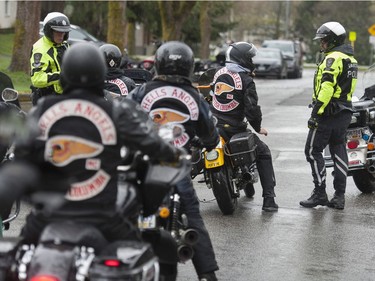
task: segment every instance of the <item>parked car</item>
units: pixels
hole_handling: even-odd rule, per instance
[[[303,70],[303,53],[301,44],[299,41],[285,40],[266,40],[262,43],[262,47],[267,48],[277,48],[281,50],[285,59],[286,59],[288,67],[288,78],[301,78]]]
[[[287,66],[287,62],[284,58],[281,50],[276,48],[259,48],[257,53],[255,57],[253,57],[253,62],[255,66],[255,75],[259,77],[273,77],[278,79],[282,79],[287,78],[288,72]]]
[[[76,25],[71,24],[71,30],[69,33],[68,43],[71,45],[78,42],[84,42],[84,41],[88,42],[92,42],[98,46],[105,44],[105,42],[101,41],[84,29]],[[39,35],[43,37],[43,22],[39,22]]]

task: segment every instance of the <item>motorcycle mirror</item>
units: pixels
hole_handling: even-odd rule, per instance
[[[213,79],[217,69],[215,68],[210,68],[202,74],[201,75],[198,80],[198,85],[197,87],[200,93],[202,93],[205,98],[208,98],[210,95],[211,88],[211,84],[213,81]]]
[[[3,101],[8,102],[16,101],[18,98],[18,91],[17,91],[14,89],[9,88],[5,88],[2,92],[1,96],[3,100]]]
[[[159,125],[158,132],[159,136],[164,140],[168,142],[173,142],[173,140],[183,135],[184,130],[183,126],[173,123],[167,123],[160,126]]]

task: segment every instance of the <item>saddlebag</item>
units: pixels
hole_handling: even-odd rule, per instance
[[[256,150],[255,135],[250,132],[242,132],[244,133],[239,133],[233,136],[230,140],[226,145],[224,150],[225,154],[229,156],[234,166],[238,167],[239,166],[246,166],[252,164],[256,159]]]

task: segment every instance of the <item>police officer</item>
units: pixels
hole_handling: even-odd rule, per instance
[[[21,235],[29,242],[35,243],[44,227],[51,221],[65,219],[91,223],[99,228],[106,238],[111,241],[127,238],[139,239],[140,235],[131,222],[115,212],[117,195],[117,167],[122,161],[120,154],[121,147],[125,146],[131,151],[139,150],[153,158],[168,162],[174,162],[180,154],[181,150],[163,141],[154,130],[154,124],[147,115],[135,102],[128,100],[122,102],[114,101],[109,103],[103,97],[103,91],[106,68],[103,54],[95,45],[88,43],[76,43],[65,54],[62,66],[61,80],[64,90],[63,95],[45,97],[30,111],[28,119],[31,124],[38,124],[39,130],[38,134],[28,142],[21,143],[16,145],[16,160],[42,168],[43,176],[56,175],[56,178],[51,177],[53,183],[49,188],[53,190],[60,180],[69,180],[69,185],[63,206],[51,211],[48,217],[36,210],[29,214]]]
[[[226,54],[226,62],[224,67],[218,69],[214,76],[213,85],[214,89],[210,108],[213,114],[218,120],[217,126],[222,137],[227,141],[234,135],[238,133],[247,131],[247,123],[243,121],[245,117],[255,131],[259,134],[267,136],[268,134],[267,130],[261,127],[262,115],[261,109],[258,103],[258,97],[254,81],[252,77],[255,68],[252,59],[256,55],[257,49],[253,44],[245,42],[237,42],[229,45]],[[272,161],[271,152],[267,145],[255,135],[257,147],[257,158],[256,162],[263,190],[262,196],[264,197],[262,209],[265,211],[273,212],[278,210],[278,206],[274,199],[275,195],[274,188],[276,184]],[[254,190],[245,190],[254,187],[246,184],[243,189],[249,194],[253,194]]]
[[[136,86],[135,82],[130,78],[125,76],[123,71],[120,67],[122,58],[122,54],[120,50],[116,45],[112,44],[105,44],[100,47],[100,49],[104,54],[107,66],[107,72],[106,74],[104,88],[112,94],[114,99],[120,99],[127,96]]]
[[[319,64],[314,77],[314,90],[311,116],[308,122],[309,131],[306,142],[305,149],[306,160],[310,163],[315,187],[311,196],[306,200],[299,202],[304,207],[311,208],[320,205],[327,206],[337,209],[344,209],[347,173],[348,169],[348,159],[346,149],[346,131],[350,123],[352,114],[352,95],[355,89],[357,81],[358,67],[356,59],[353,56],[353,50],[350,44],[344,44],[346,36],[345,28],[339,22],[327,22],[317,29],[315,38],[312,40],[320,40],[321,51],[326,56]],[[329,202],[326,191],[326,170],[322,154],[323,150],[328,144],[334,163],[334,179],[333,183],[335,192],[333,197]]]
[[[156,75],[153,80],[146,83],[132,91],[128,97],[138,102],[145,111],[147,111],[156,124],[164,124],[169,123],[174,125],[174,130],[182,132],[174,141],[175,145],[179,147],[189,148],[190,141],[197,135],[201,140],[206,148],[210,150],[216,146],[219,140],[219,136],[214,124],[208,105],[201,95],[196,90],[189,79],[192,73],[194,65],[194,55],[190,47],[181,42],[175,41],[170,41],[160,46],[157,50],[155,56],[155,63]],[[199,241],[194,247],[194,255],[192,261],[199,278],[199,280],[211,281],[216,279],[215,272],[218,268],[214,252],[207,229],[204,224],[199,208],[199,202],[192,183],[190,176],[188,176],[177,184],[177,191],[181,197],[182,207],[187,216],[189,227],[196,229],[199,234]]]
[[[44,35],[34,44],[32,48],[30,61],[31,67],[31,88],[32,90],[31,99],[34,106],[40,97],[56,94],[61,94],[63,90],[60,83],[60,75],[62,58],[65,52],[68,48],[67,40],[71,29],[69,20],[67,16],[58,12],[50,12],[45,18],[43,22],[43,29]]]

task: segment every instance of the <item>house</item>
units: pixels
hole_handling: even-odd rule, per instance
[[[13,27],[15,22],[17,10],[17,1],[13,0],[0,0],[0,30],[3,29],[8,29]]]

